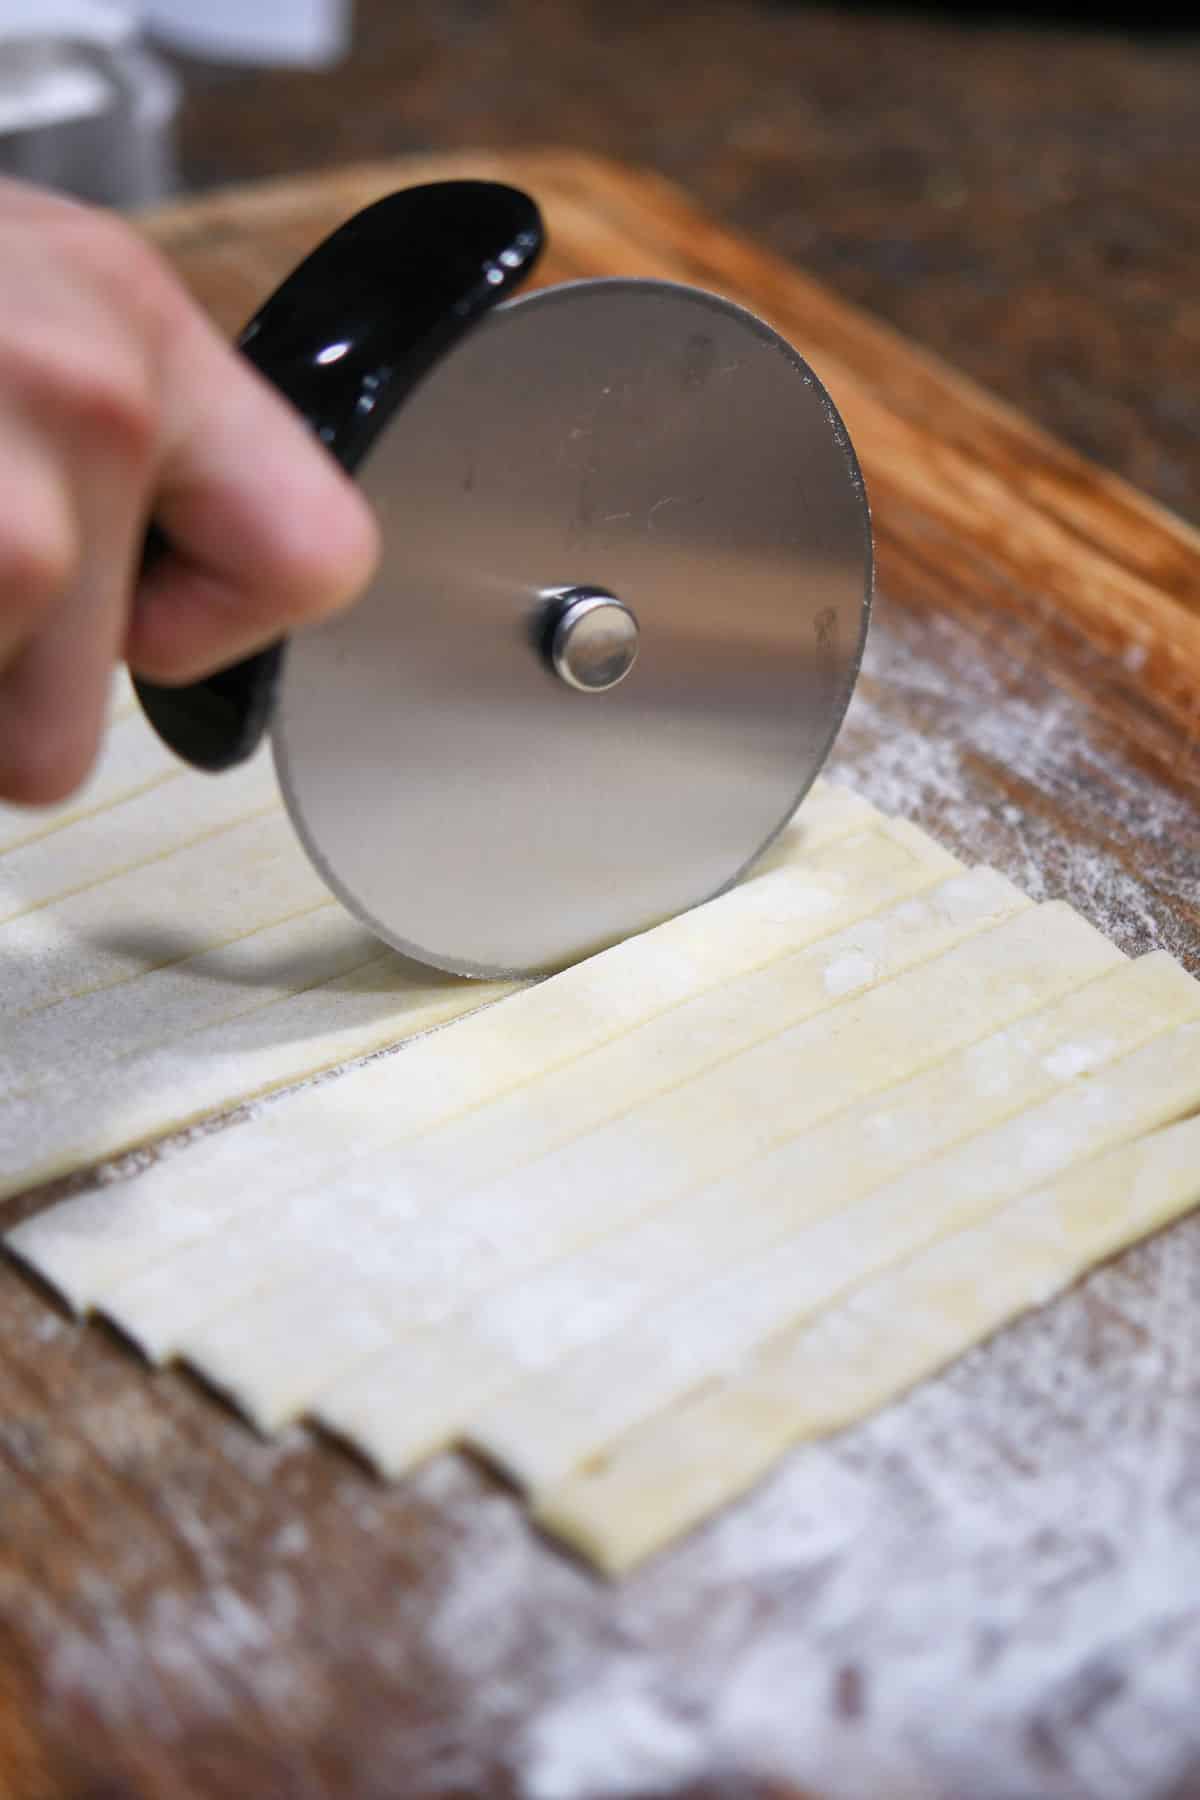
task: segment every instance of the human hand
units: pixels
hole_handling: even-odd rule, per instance
[[[120,220],[24,185],[0,180],[0,798],[33,804],[62,800],[84,779],[99,745],[113,664],[124,658],[135,673],[166,684],[194,681],[353,600],[371,577],[379,544],[368,504],[291,408],[214,329],[152,249]],[[142,544],[152,516],[171,548],[142,572]]]

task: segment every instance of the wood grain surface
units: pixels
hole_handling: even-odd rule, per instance
[[[441,1458],[413,1480],[385,1489],[336,1446],[299,1431],[266,1445],[181,1372],[153,1375],[102,1327],[79,1327],[15,1267],[0,1265],[0,1794],[7,1800],[65,1796],[529,1796],[531,1800],[600,1800],[606,1796],[1029,1797],[1134,1800],[1200,1794],[1200,1437],[1200,1224],[1193,1219],[1090,1279],[861,1429],[797,1454],[750,1498],[619,1588],[607,1587],[538,1540],[504,1489],[461,1458]],[[878,530],[881,590],[868,660],[834,763],[881,805],[909,813],[968,858],[994,862],[1036,896],[1063,895],[1129,951],[1163,946],[1200,973],[1200,543],[1185,527],[769,255],[727,235],[663,182],[579,156],[532,154],[411,161],[235,192],[165,212],[146,226],[225,326],[233,329],[292,260],[356,205],[401,182],[467,170],[522,181],[543,201],[555,247],[545,279],[605,273],[672,275],[748,300],[807,353],[845,414],[864,466]],[[0,1206],[2,1227],[64,1190]]]

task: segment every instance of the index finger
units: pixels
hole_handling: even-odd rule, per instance
[[[365,499],[285,400],[199,314],[188,311],[184,327],[171,344],[164,374],[163,440],[154,513],[172,548],[146,572],[140,585],[125,647],[131,667],[154,681],[179,682],[195,680],[352,601],[370,580],[378,555],[378,529]]]

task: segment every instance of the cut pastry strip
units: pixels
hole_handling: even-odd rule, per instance
[[[1011,1116],[1184,1018],[1200,1015],[1200,989],[1165,953],[1130,962],[903,1083],[849,1107],[732,1175],[480,1302],[471,1310],[454,1312],[442,1325],[410,1333],[320,1397],[314,1409],[320,1420],[359,1443],[385,1473],[396,1474],[458,1438],[478,1413],[536,1368],[547,1368],[582,1345],[620,1332],[682,1293],[990,1125]]]
[[[242,1295],[321,1269],[345,1250],[347,1223],[357,1195],[387,1195],[392,1228],[403,1217],[407,1255],[412,1251],[416,1214],[432,1210],[434,1232],[454,1197],[509,1175],[555,1149],[845,997],[869,987],[1030,906],[1028,900],[998,874],[981,870],[955,877],[885,912],[681,1004],[541,1078],[411,1141],[356,1160],[352,1180],[322,1177],[289,1193],[270,1182],[257,1205],[250,1197],[238,1211],[236,1229],[214,1232],[102,1293],[96,1300],[151,1357],[174,1354],[194,1327],[233,1304]]]
[[[132,1062],[102,1066],[87,1089],[86,1102],[68,1121],[50,1089],[7,1102],[0,1120],[0,1193],[15,1191],[119,1153],[169,1129],[180,1129],[230,1106],[437,1026],[509,992],[508,984],[463,981],[386,951],[347,974],[152,1049]],[[100,1190],[108,1199],[107,1220],[117,1219],[129,1183]],[[247,1198],[243,1183],[232,1198]]]
[[[819,778],[813,784],[801,805],[780,834],[753,866],[750,876],[760,877],[780,867],[787,866],[840,838],[878,828],[884,816],[862,795],[835,782]],[[943,855],[945,851],[930,838],[926,842]]]
[[[16,847],[53,835],[130,797],[186,775],[184,765],[174,758],[139,715],[128,715],[113,721],[104,748],[92,776],[74,796],[58,805],[38,809],[0,805],[0,858]],[[165,817],[171,804],[163,794],[158,801]]]
[[[396,1333],[621,1225],[742,1164],[784,1138],[874,1090],[881,1089],[1123,960],[1119,952],[1067,907],[1031,908],[943,955],[747,1050],[534,1163],[425,1215],[377,1180],[364,1192],[342,1194],[341,1246],[331,1243],[315,1274],[236,1307],[182,1338],[181,1351],[261,1424],[274,1425],[303,1410],[344,1368],[385,1346]],[[336,1305],[338,1291],[354,1293],[351,1305]]]
[[[953,857],[912,828],[880,819],[880,830],[832,841],[797,858],[796,864],[750,880],[708,904],[582,963],[460,1024],[453,1035],[413,1046],[396,1064],[389,1060],[354,1071],[355,1076],[271,1108],[260,1118],[191,1147],[187,1154],[130,1182],[88,1193],[49,1210],[23,1226],[23,1254],[75,1305],[84,1309],[116,1282],[175,1248],[222,1226],[246,1201],[246,1168],[262,1171],[280,1189],[338,1174],[356,1154],[414,1136],[579,1056],[689,996],[867,916],[898,897],[919,891],[959,868]],[[475,983],[460,984],[477,1002],[486,997]]]
[[[533,1512],[543,1526],[610,1573],[620,1573],[744,1492],[791,1447],[867,1416],[1026,1310],[1052,1299],[1096,1263],[1166,1225],[1200,1201],[1200,1117],[1194,1117],[1091,1159],[977,1224],[937,1242],[864,1284],[808,1325],[768,1344],[744,1368],[622,1439],[607,1458],[542,1494]]]
[[[1168,1122],[1200,1102],[1200,1021],[1168,1031],[1040,1105],[1000,1124],[854,1202],[629,1330],[594,1346],[514,1389],[472,1427],[468,1438],[534,1494],[555,1485],[643,1420],[666,1408],[763,1341],[813,1313],[856,1284],[920,1246],[973,1221],[1099,1151]]]
[[[274,809],[229,827],[147,865],[0,925],[0,990],[4,994],[6,1022],[79,994],[106,987],[296,914],[329,896],[297,846],[285,819]]]
[[[78,820],[71,827],[11,849],[0,860],[0,925],[67,895],[77,895],[126,872],[149,875],[144,866],[277,804],[276,786],[271,763],[260,757],[235,776],[218,782],[195,775],[163,794],[156,785]]]
[[[19,1019],[7,1028],[0,1050],[0,1089],[6,1107],[17,1097],[43,1090],[67,1127],[73,1108],[85,1118],[94,1112],[89,1087],[99,1070],[112,1063],[135,1065],[147,1050],[331,980],[385,954],[378,939],[329,899],[293,917],[152,970],[117,985],[71,997]]]

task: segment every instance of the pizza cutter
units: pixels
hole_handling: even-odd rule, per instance
[[[750,311],[710,293],[659,280],[586,279],[507,299],[538,257],[544,230],[533,200],[503,184],[457,181],[406,189],[364,210],[325,241],[268,300],[238,341],[363,487],[381,521],[384,555],[370,590],[347,612],[190,687],[136,683],[142,706],[166,743],[195,766],[219,771],[247,758],[268,728],[285,803],[304,848],[333,892],[384,940],[426,963],[473,976],[550,971],[711,897],[734,883],[781,829],[821,768],[847,707],[863,649],[870,607],[871,539],[864,485],[847,433],[827,392],[798,353]]]

